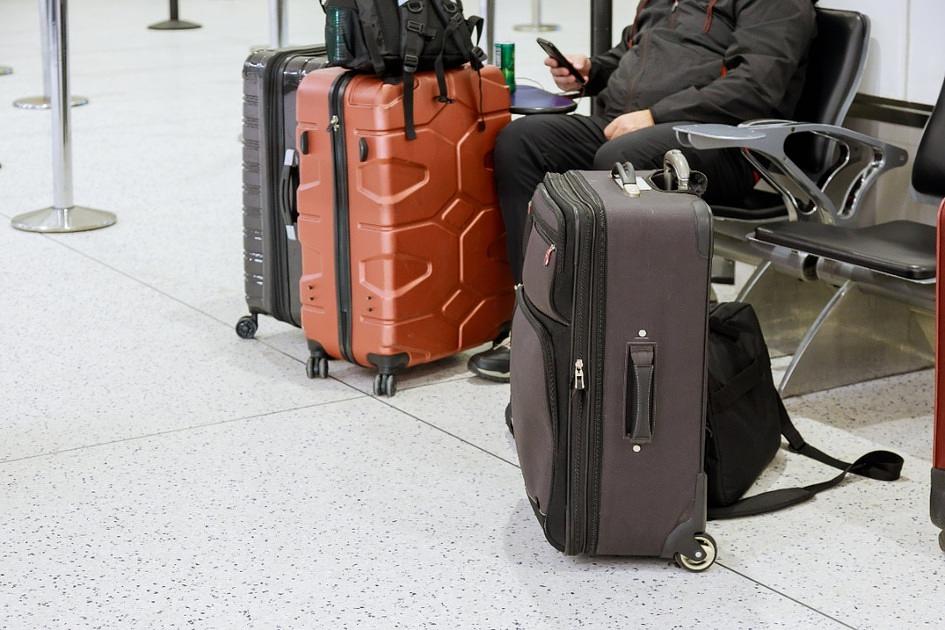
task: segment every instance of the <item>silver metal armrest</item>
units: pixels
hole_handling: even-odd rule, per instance
[[[717,124],[683,125],[674,128],[678,139],[684,146],[700,149],[738,148],[766,181],[783,196],[792,221],[800,215],[815,216],[823,223],[836,223],[853,217],[871,187],[884,172],[905,165],[909,155],[904,149],[860,133],[833,125],[764,120],[745,123],[737,127]],[[828,139],[838,150],[837,157],[817,184],[786,154],[785,146],[788,138],[799,133],[809,133]],[[767,164],[758,159],[759,154],[772,162]]]

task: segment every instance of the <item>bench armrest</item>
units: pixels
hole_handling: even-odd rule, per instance
[[[823,223],[835,223],[839,220],[852,218],[876,180],[886,171],[906,165],[909,153],[900,147],[839,126],[785,121],[762,120],[745,123],[737,127],[717,124],[683,125],[674,128],[678,139],[685,146],[697,149],[739,148],[766,181],[782,195],[792,219],[796,220],[799,215],[816,215]],[[810,133],[827,139],[838,149],[836,158],[821,179],[821,184],[817,183],[786,154],[785,146],[789,137],[799,133]],[[758,159],[758,155],[768,159],[770,164]]]

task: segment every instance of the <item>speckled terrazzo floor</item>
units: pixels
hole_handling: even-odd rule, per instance
[[[413,372],[393,401],[369,397],[370,374],[336,365],[330,381],[310,383],[301,368],[306,349],[296,330],[264,319],[257,342],[238,341],[231,326],[243,311],[240,206],[240,66],[248,46],[267,40],[264,0],[184,0],[183,14],[206,25],[199,32],[148,32],[143,26],[164,16],[162,2],[85,0],[72,3],[73,86],[93,103],[75,111],[76,201],[119,212],[119,225],[96,233],[41,238],[0,226],[0,309],[5,325],[0,355],[0,628],[670,628],[945,627],[945,564],[927,517],[931,374],[921,373],[788,401],[808,439],[848,458],[879,446],[897,449],[908,458],[903,482],[886,485],[857,481],[788,513],[710,526],[722,549],[719,566],[695,577],[660,561],[566,559],[544,543],[523,497],[516,453],[500,417],[508,389],[468,378],[462,357]],[[40,89],[35,1],[5,0],[0,8],[0,63],[16,67],[0,83],[0,216],[48,205],[50,183],[47,114],[14,110],[8,102]],[[565,50],[586,48],[586,8],[559,0],[546,3],[547,17],[567,27],[553,38]],[[781,453],[757,489],[821,480],[824,469]],[[290,2],[294,42],[317,40],[322,21],[313,1]],[[540,59],[526,35],[519,35],[519,74],[538,77]],[[500,31],[526,19],[526,3],[501,3]]]

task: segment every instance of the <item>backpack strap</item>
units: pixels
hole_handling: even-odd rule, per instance
[[[900,478],[903,461],[903,457],[888,451],[873,451],[862,456],[851,464],[833,457],[807,443],[793,424],[779,396],[781,432],[788,442],[790,450],[840,470],[840,474],[826,481],[802,487],[775,490],[747,497],[729,506],[710,508],[707,515],[710,520],[722,520],[768,513],[784,509],[812,499],[817,494],[840,484],[849,473],[881,481],[894,481]]]
[[[445,50],[447,37],[452,38],[454,42],[472,68],[478,74],[479,88],[479,116],[478,131],[483,132],[486,128],[484,116],[483,85],[481,73],[486,55],[478,45],[482,36],[484,20],[476,15],[466,19],[455,0],[431,0],[440,19],[446,26],[441,49],[436,61],[435,65],[440,91],[439,101],[446,103],[452,102],[448,95],[442,58]],[[472,43],[472,34],[475,30],[476,36],[475,44]]]
[[[419,67],[420,58],[427,40],[435,38],[437,31],[430,27],[426,2],[422,0],[408,0],[404,6],[409,14],[405,15],[403,42],[403,77],[405,129],[405,134],[408,140],[416,140],[416,134],[414,118],[414,83],[415,75]]]

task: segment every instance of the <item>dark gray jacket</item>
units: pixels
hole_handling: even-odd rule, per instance
[[[816,34],[815,13],[812,0],[641,0],[635,23],[623,31],[621,45],[593,58],[587,93],[598,94],[607,120],[628,112],[650,108],[656,123],[682,121],[735,123],[758,118],[791,118],[803,85],[809,47]]]

